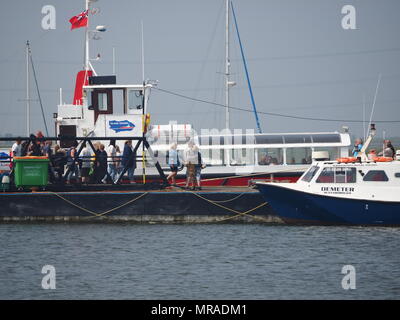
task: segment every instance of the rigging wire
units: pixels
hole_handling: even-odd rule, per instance
[[[39,102],[41,109],[42,116],[44,123],[47,137],[49,134],[45,116],[41,97],[38,85],[38,83],[35,70],[33,61],[32,54],[30,47],[29,48],[29,55],[32,69],[35,82],[38,96]]]
[[[336,119],[304,117],[277,113],[258,111],[259,114],[293,119],[304,120],[315,121],[338,122],[358,123],[362,123],[364,121],[362,120]],[[201,99],[191,97],[157,87],[152,87],[157,91],[161,92],[182,98],[189,100],[195,100],[195,101],[220,107],[226,108],[227,107],[223,104],[218,103]],[[374,123],[400,123],[400,120],[375,120]],[[253,110],[249,109],[246,109],[238,107],[230,106],[230,109],[246,112],[253,113]]]

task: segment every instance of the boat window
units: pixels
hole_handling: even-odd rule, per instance
[[[201,155],[204,163],[208,166],[215,166],[226,165],[225,156],[225,150],[223,149],[205,149],[201,150]]]
[[[128,102],[127,107],[128,105],[128,110],[131,110],[142,109],[143,97],[142,92],[138,90],[128,90]]]
[[[277,148],[260,148],[262,149],[257,149],[258,160],[258,164],[261,165],[276,165],[283,164],[283,149]]]
[[[364,175],[363,181],[372,181],[377,182],[375,181],[380,181],[384,182],[389,180],[385,172],[386,171],[380,170],[369,170],[365,176]]]
[[[285,144],[298,143],[311,143],[311,136],[307,135],[285,135],[284,138]]]
[[[312,149],[310,148],[287,148],[286,151],[286,160],[287,164],[311,164],[312,160]]]
[[[302,181],[309,182],[310,182],[315,175],[318,171],[319,167],[317,166],[312,166],[304,175],[302,178]]]
[[[256,144],[282,144],[283,142],[283,137],[279,135],[255,135]]]
[[[98,93],[98,110],[101,111],[107,111],[108,109],[108,101],[107,97],[108,97],[107,93]]]
[[[244,148],[241,148],[237,149],[232,149],[231,152],[231,163],[229,163],[233,166],[238,165],[254,165],[254,149]]]
[[[313,142],[316,143],[340,143],[341,141],[341,139],[340,134],[313,134],[312,137]]]
[[[332,167],[328,167],[324,168],[316,181],[318,183],[355,183],[356,181],[356,170],[355,168],[347,167],[342,167],[338,168]]]
[[[395,177],[398,178],[400,178],[400,173],[395,173]]]

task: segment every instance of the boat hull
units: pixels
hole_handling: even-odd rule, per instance
[[[257,187],[265,199],[272,207],[275,213],[287,223],[314,224],[326,224],[330,225],[334,224],[361,225],[386,225],[390,226],[395,225],[400,225],[400,202],[375,201],[352,199],[312,194],[288,188],[278,184],[257,184]]]

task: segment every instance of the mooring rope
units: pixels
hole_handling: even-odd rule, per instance
[[[220,204],[224,202],[224,201],[216,201],[208,199],[202,196],[195,192],[190,192],[199,198],[205,201],[221,208],[227,211],[234,213],[235,215],[212,222],[220,222],[230,220],[242,216],[249,216],[254,219],[258,219],[264,222],[268,221],[261,217],[256,216],[251,214],[250,213],[266,205],[268,202],[264,202],[257,206],[244,212],[241,212],[230,208]],[[106,211],[99,213],[93,211],[85,208],[67,199],[61,195],[54,192],[50,193],[54,195],[73,206],[83,211],[92,215],[87,218],[101,217],[111,213],[127,205],[135,202],[142,198],[150,192],[145,192],[137,197],[126,202],[116,207]],[[225,201],[226,202],[232,201],[238,198],[246,193],[244,192],[232,199],[226,200]]]
[[[125,203],[114,208],[101,213],[97,213],[81,206],[76,204],[57,193],[53,192],[51,192],[52,194],[56,196],[75,207],[96,217],[100,217],[106,215],[119,209],[125,206],[138,200],[148,194],[148,192],[146,192],[133,199],[130,200]]]

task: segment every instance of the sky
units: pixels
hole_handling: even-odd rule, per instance
[[[377,123],[378,135],[399,136],[400,122],[400,40],[398,36],[400,29],[400,0],[233,0],[257,109],[261,112],[274,113],[290,116],[341,120],[337,121],[310,121],[259,113],[262,132],[291,132],[340,131],[342,126],[348,126],[352,134],[363,137],[363,123],[352,123],[347,120],[369,121],[380,73],[381,79],[371,120],[399,120],[395,123]],[[184,96],[224,104],[224,81],[225,33],[224,0],[98,0],[93,6],[100,9],[91,18],[91,26],[104,25],[108,27],[102,38],[91,42],[91,58],[100,53],[101,59],[92,63],[98,74],[112,74],[112,48],[115,48],[117,82],[125,84],[141,83],[141,20],[144,27],[145,79],[159,80],[158,87]],[[39,86],[50,134],[54,134],[53,114],[59,101],[59,88],[63,88],[63,99],[67,104],[72,102],[75,75],[83,66],[84,28],[71,31],[68,19],[84,10],[84,0],[1,0],[0,23],[1,48],[0,53],[0,113],[1,121],[0,134],[24,135],[26,131],[26,109],[25,42],[30,41]],[[148,110],[151,114],[152,124],[168,124],[170,120],[194,125],[195,129],[210,128],[223,129],[225,122],[225,110],[220,106],[202,103],[153,90]],[[231,106],[251,110],[251,103],[236,35],[232,24],[231,43],[232,80],[238,83],[231,89]],[[231,110],[231,128],[256,129],[254,114],[248,112]],[[56,29],[47,31],[42,28],[42,7],[50,4],[56,9]],[[350,4],[355,8],[356,30],[342,28],[342,7]],[[39,102],[31,101],[31,132],[44,128]],[[37,99],[33,76],[31,78],[31,99]]]

